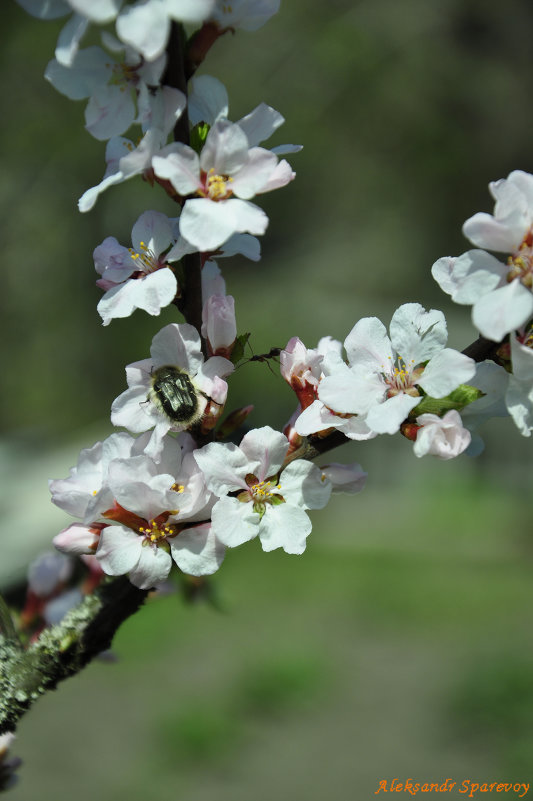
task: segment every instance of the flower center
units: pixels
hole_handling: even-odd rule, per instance
[[[510,282],[517,278],[521,281],[523,285],[530,289],[533,289],[533,233],[530,231],[520,246],[517,252],[508,258],[507,262],[509,269],[507,276],[507,282]]]
[[[216,201],[222,200],[228,198],[232,195],[232,189],[228,186],[233,181],[232,177],[226,175],[216,174],[214,168],[211,168],[208,173],[202,173],[203,187],[198,190],[198,194],[209,199]]]
[[[156,519],[149,520],[147,525],[138,527],[138,533],[144,537],[144,544],[156,545],[159,546],[166,542],[167,538],[176,536],[178,532],[178,527],[171,525],[169,526]],[[169,515],[165,514],[159,517],[166,517]]]
[[[153,250],[146,245],[144,241],[139,242],[139,253],[132,248],[128,249],[132,259],[135,261],[139,275],[148,274],[167,266],[165,262],[160,260],[156,255]]]
[[[111,77],[108,84],[120,86],[124,91],[128,84],[136,85],[139,80],[137,72],[141,64],[131,65],[122,62],[113,64],[107,63],[106,66],[111,68]]]
[[[245,481],[248,486],[248,490],[245,490],[238,494],[238,500],[245,503],[252,502],[254,510],[262,517],[265,512],[267,504],[274,505],[278,505],[286,501],[279,492],[282,486],[273,479],[261,481],[253,474],[249,474],[245,477]]]
[[[388,386],[387,395],[389,398],[402,393],[415,397],[420,395],[414,385],[418,380],[423,372],[423,368],[414,369],[414,359],[412,359],[409,365],[400,357],[398,357],[397,364],[393,366],[391,357],[389,355],[390,362],[389,366],[381,365],[383,378]]]

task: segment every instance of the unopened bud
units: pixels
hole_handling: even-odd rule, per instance
[[[224,439],[231,435],[235,431],[242,426],[244,422],[254,409],[254,405],[247,405],[249,406],[242,407],[231,412],[222,423],[217,433],[217,439]]]

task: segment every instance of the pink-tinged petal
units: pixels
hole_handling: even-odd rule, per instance
[[[368,474],[362,468],[358,463],[347,464],[331,463],[331,464],[319,467],[325,479],[331,482],[333,494],[338,493],[355,494],[359,492],[364,488]]]
[[[322,471],[315,465],[308,461],[298,459],[290,463],[281,474],[280,479],[281,488],[280,493],[289,504],[307,509],[322,509],[329,500],[332,489],[331,483],[323,478]]]
[[[447,331],[445,318],[441,311],[433,310],[427,312],[419,303],[407,303],[399,307],[393,315],[390,326],[390,331],[392,346],[409,368],[429,359],[446,345],[447,338]]]
[[[213,126],[219,118],[228,118],[228,95],[225,86],[217,78],[207,75],[193,77],[190,83],[191,88],[188,101],[188,114],[190,123],[194,125],[203,122]]]
[[[472,311],[473,324],[484,337],[497,342],[501,341],[506,334],[518,329],[533,315],[533,294],[521,284],[519,280],[515,280],[481,297],[474,305]]]
[[[63,530],[53,538],[53,543],[56,548],[63,553],[76,555],[89,554],[94,554],[99,542],[99,530],[81,524],[75,523]]]
[[[381,376],[376,373],[366,373],[361,370],[351,369],[343,364],[332,374],[323,378],[318,387],[318,395],[320,400],[334,412],[341,414],[364,414],[376,403],[381,401],[387,388]]]
[[[209,359],[199,367],[194,382],[200,390],[217,403],[222,405],[226,402],[228,386],[226,382],[222,380],[222,377],[231,374],[235,368],[233,364],[228,360],[222,357],[214,356]]]
[[[255,147],[261,142],[269,138],[285,121],[284,117],[273,108],[264,103],[260,103],[254,110],[236,122],[244,132],[248,140],[249,147]]]
[[[80,14],[73,14],[61,31],[58,38],[55,52],[55,56],[58,62],[67,67],[71,65],[78,51],[80,42],[87,30],[88,26],[88,19]]]
[[[170,29],[170,22],[164,4],[158,0],[145,0],[145,2],[137,3],[122,10],[117,19],[116,26],[118,36],[124,42],[130,45],[142,54],[147,61],[152,61],[161,55],[165,48]]]
[[[153,157],[152,163],[155,173],[159,177],[170,181],[175,190],[180,194],[184,196],[194,193],[201,188],[199,157],[193,149],[181,143],[174,143],[163,150],[160,154]]]
[[[248,141],[244,133],[239,126],[226,120],[220,120],[210,129],[200,156],[200,166],[206,173],[213,168],[216,174],[231,175],[245,165],[248,159]]]
[[[296,175],[289,163],[285,160],[281,160],[276,166],[261,189],[257,193],[266,193],[282,187],[286,185],[294,179]],[[274,154],[274,150],[269,151]]]
[[[524,210],[516,209],[507,218],[499,220],[486,213],[477,213],[467,220],[463,226],[463,233],[472,243],[478,247],[499,252],[510,253],[517,249],[527,232],[530,219]]]
[[[110,70],[108,64],[111,58],[99,47],[89,47],[78,52],[69,68],[64,66],[54,59],[49,62],[46,68],[44,76],[54,87],[58,91],[73,100],[77,100],[90,97],[97,88],[106,84],[110,76]]]
[[[235,498],[226,497],[221,498],[214,506],[212,512],[212,531],[219,540],[228,547],[235,547],[254,538],[258,534],[259,514],[254,512],[252,503],[241,503]]]
[[[180,228],[183,236],[200,251],[214,250],[224,243],[232,234],[246,232],[256,235],[260,235],[264,233],[268,225],[268,218],[263,210],[251,203],[237,198],[216,202],[206,198],[193,198],[186,201],[180,220]]]
[[[373,407],[366,416],[366,423],[372,430],[379,434],[395,434],[399,429],[401,424],[407,417],[409,413],[420,401],[421,397],[412,397],[404,393],[400,393]]]
[[[147,250],[150,251],[157,257],[169,246],[173,239],[173,228],[172,223],[166,215],[156,211],[147,211],[142,213],[135,223],[132,230],[132,244],[133,248],[136,252],[141,254]]]
[[[94,92],[90,99],[85,111],[86,128],[92,136],[99,140],[106,140],[123,133],[130,127],[134,120],[136,112],[131,91],[122,91],[121,87],[114,85],[101,87]]]
[[[425,414],[418,417],[416,422],[422,427],[418,430],[416,440],[413,447],[414,453],[418,458],[429,454],[444,460],[454,458],[467,449],[471,441],[471,433],[463,427],[460,415],[456,410],[450,410],[441,418],[432,414]]]
[[[432,398],[444,398],[461,384],[469,382],[474,376],[476,372],[476,362],[464,354],[452,349],[444,348],[429,361],[418,383]]]
[[[257,464],[255,475],[261,481],[278,473],[285,458],[289,445],[287,438],[280,432],[275,430],[268,426],[264,426],[250,431],[244,436],[240,444],[240,448],[250,462]]]
[[[107,237],[93,252],[93,257],[96,271],[102,275],[105,275],[105,280],[115,283],[119,283],[127,279],[136,268],[134,262],[128,249],[120,245],[115,237]]]
[[[456,258],[444,257],[435,262],[431,271],[433,276],[443,291],[450,295],[455,302],[461,304],[474,304],[479,297],[496,288],[499,284],[507,267],[491,255],[482,250],[471,250]]]
[[[120,525],[113,525],[103,528],[96,556],[102,568],[107,575],[118,576],[129,572],[137,563],[141,554],[143,538],[130,529]]]
[[[173,323],[164,327],[154,336],[150,350],[154,367],[157,368],[166,365],[175,365],[181,367],[192,376],[196,375],[203,362],[203,356],[201,350],[200,336],[194,326],[186,323],[182,324]]]
[[[248,151],[248,157],[246,162],[234,176],[231,185],[231,189],[236,196],[242,199],[249,200],[257,194],[265,191],[265,187],[267,184],[278,164],[278,160],[276,156],[268,150],[257,147]]]
[[[137,563],[129,572],[129,578],[132,584],[140,589],[148,590],[163,582],[167,577],[170,571],[172,564],[172,560],[170,554],[165,550],[154,545],[150,544],[141,548],[140,556]]]
[[[185,529],[176,537],[169,540],[172,556],[177,565],[184,573],[195,576],[211,575],[217,571],[223,561],[226,549],[222,542],[218,540],[213,531],[211,523],[204,524]]]
[[[194,457],[200,469],[204,475],[207,486],[218,497],[224,496],[229,492],[240,489],[247,490],[247,485],[244,479],[247,474],[257,469],[257,462],[250,462],[240,448],[232,443],[210,443],[202,448],[194,451]]]
[[[344,344],[350,365],[360,368],[365,368],[372,371],[379,370],[390,363],[393,355],[390,341],[385,326],[377,317],[359,319],[346,338]]]
[[[283,503],[276,506],[267,506],[266,510],[259,525],[259,536],[263,550],[268,552],[281,547],[287,554],[300,554],[304,552],[306,547],[306,538],[311,533],[312,527],[311,521],[304,510],[288,503]]]

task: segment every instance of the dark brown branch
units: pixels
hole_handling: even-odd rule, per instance
[[[59,682],[77,673],[95,657],[110,647],[115,633],[125,620],[138,610],[147,596],[147,591],[137,589],[124,577],[105,580],[98,589],[67,614],[60,623],[44,630],[36,641],[23,650],[18,642],[10,637],[0,637],[0,734],[15,730],[19,720],[45,691],[55,689]]]

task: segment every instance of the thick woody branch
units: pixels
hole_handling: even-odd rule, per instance
[[[105,580],[99,588],[68,613],[59,624],[44,630],[36,641],[23,650],[18,641],[8,634],[0,637],[0,734],[15,730],[19,720],[39,697],[49,690],[54,689],[60,681],[77,673],[96,656],[110,647],[115,633],[122,623],[142,606],[148,592],[137,589],[124,577]]]

